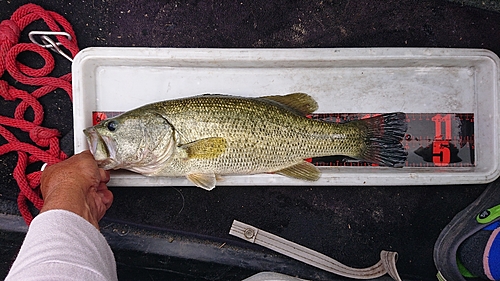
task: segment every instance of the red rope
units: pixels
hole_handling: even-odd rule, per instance
[[[0,23],[0,77],[7,71],[12,78],[25,85],[40,86],[31,93],[16,88],[5,81],[0,80],[0,96],[7,101],[15,101],[20,100],[13,117],[0,115],[0,135],[8,142],[0,147],[0,155],[12,152],[17,152],[17,163],[12,175],[18,184],[20,191],[18,198],[18,207],[28,226],[33,218],[28,206],[28,200],[38,209],[42,209],[43,203],[39,190],[41,171],[27,173],[26,169],[29,165],[39,161],[52,165],[68,157],[60,150],[59,142],[60,132],[56,129],[42,127],[44,116],[43,108],[38,99],[59,88],[64,90],[72,100],[71,73],[58,77],[47,76],[54,70],[55,62],[53,57],[49,51],[33,43],[19,43],[20,32],[34,21],[43,20],[50,31],[65,31],[71,36],[71,40],[63,36],[56,36],[57,40],[74,56],[79,52],[74,31],[68,21],[55,12],[48,11],[35,4],[27,4],[16,10],[9,20],[5,20]],[[40,68],[32,68],[22,63],[17,60],[18,54],[29,51],[37,54],[44,59],[45,65]],[[30,138],[34,144],[22,142],[15,137],[6,127],[17,128],[29,134]],[[24,120],[25,113],[30,108],[34,111],[33,121]]]

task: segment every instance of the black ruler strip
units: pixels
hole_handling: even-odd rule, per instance
[[[407,113],[408,131],[402,143],[408,152],[408,158],[405,164],[406,167],[475,167],[474,144],[474,114],[470,113]],[[342,156],[331,156],[308,159],[316,166],[374,166],[376,165]],[[342,123],[378,115],[377,113],[319,113],[308,116],[311,118],[325,121]],[[94,125],[105,119],[119,115],[122,112],[92,112],[92,120]]]
[[[475,166],[474,148],[474,114],[470,113],[407,113],[408,130],[403,141],[403,145],[408,153],[408,158],[405,164],[406,167],[471,167]],[[374,166],[373,164],[341,156],[311,158],[313,164],[319,166]],[[346,122],[359,119],[372,117],[378,115],[371,113],[333,113],[331,114],[312,114],[310,118],[333,122]]]

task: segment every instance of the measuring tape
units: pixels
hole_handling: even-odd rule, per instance
[[[404,167],[475,167],[474,146],[474,114],[470,113],[407,113],[406,115],[408,126],[407,132],[402,142],[405,149],[408,153],[408,157]],[[328,156],[309,159],[311,163],[317,166],[377,166],[374,164],[342,156]],[[380,114],[367,113],[320,113],[307,116],[313,119],[339,123],[373,117]],[[98,112],[96,111],[92,113],[92,121],[94,126],[104,119],[115,117],[123,112]]]

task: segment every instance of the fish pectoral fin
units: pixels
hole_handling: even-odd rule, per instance
[[[312,97],[307,94],[303,93],[293,93],[286,95],[264,96],[260,98],[271,100],[279,103],[286,106],[302,115],[307,115],[312,113],[318,109],[318,105],[316,101]]]
[[[321,173],[317,167],[310,163],[305,161],[299,163],[283,169],[275,172],[275,173],[279,174],[293,178],[311,181],[316,181],[320,178]]]
[[[219,137],[210,137],[212,138],[207,138],[195,141],[187,144],[181,145],[180,149],[183,149],[186,153],[186,157],[189,159],[197,158],[198,159],[212,159],[217,157],[224,153],[227,147],[227,142],[225,138]]]
[[[216,182],[216,175],[212,173],[192,173],[194,174],[190,174],[186,175],[186,178],[194,184],[199,187],[209,191],[215,188]]]

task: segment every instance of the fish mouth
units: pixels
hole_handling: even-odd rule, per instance
[[[101,136],[94,127],[89,127],[83,131],[86,137],[89,149],[97,163],[100,168],[109,169],[113,169],[118,166],[118,162],[116,158],[116,145],[114,141],[110,138],[105,136]]]

